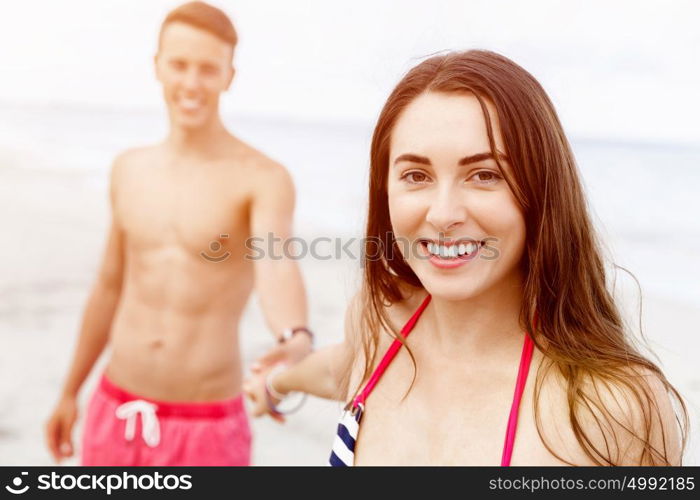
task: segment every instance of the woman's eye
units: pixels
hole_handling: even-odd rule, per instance
[[[475,173],[472,177],[477,183],[484,184],[491,184],[496,182],[502,177],[494,172],[490,171],[480,171]]]
[[[402,179],[406,179],[409,183],[418,184],[425,182],[427,180],[427,176],[423,173],[415,171],[411,171],[413,172],[408,172],[402,176]]]

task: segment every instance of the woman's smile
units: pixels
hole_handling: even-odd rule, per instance
[[[484,242],[471,239],[466,239],[451,241],[445,241],[437,242],[425,239],[420,241],[423,256],[427,258],[430,263],[436,267],[442,269],[452,269],[463,265],[476,259]]]

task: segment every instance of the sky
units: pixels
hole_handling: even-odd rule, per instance
[[[700,31],[696,27],[700,3],[692,1],[478,1],[356,0],[352,2],[312,0],[303,1],[223,0],[210,2],[224,9],[232,18],[241,38],[235,59],[237,76],[223,103],[224,112],[295,120],[373,122],[391,89],[408,69],[426,56],[439,51],[481,48],[499,51],[527,69],[540,81],[554,102],[567,132],[579,138],[700,144],[700,97]],[[167,12],[181,2],[168,0],[25,0],[21,2],[0,0],[0,105],[36,107],[49,106],[88,106],[118,109],[161,109],[160,89],[154,77],[152,63],[159,25]]]

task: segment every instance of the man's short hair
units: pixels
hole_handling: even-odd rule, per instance
[[[238,38],[236,31],[229,17],[220,9],[201,1],[192,1],[179,6],[170,12],[162,23],[159,38],[159,45],[163,33],[166,26],[174,22],[181,22],[205,31],[217,37],[235,48]]]

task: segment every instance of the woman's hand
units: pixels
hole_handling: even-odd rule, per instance
[[[243,391],[250,400],[252,404],[251,414],[255,417],[259,417],[268,414],[276,421],[280,423],[285,423],[285,417],[277,412],[274,412],[270,405],[278,405],[281,400],[275,397],[267,391],[266,384],[268,378],[276,365],[268,365],[264,368],[258,368],[251,373],[244,381],[243,386]],[[274,378],[280,374],[276,369],[271,378],[270,383],[273,383]]]

